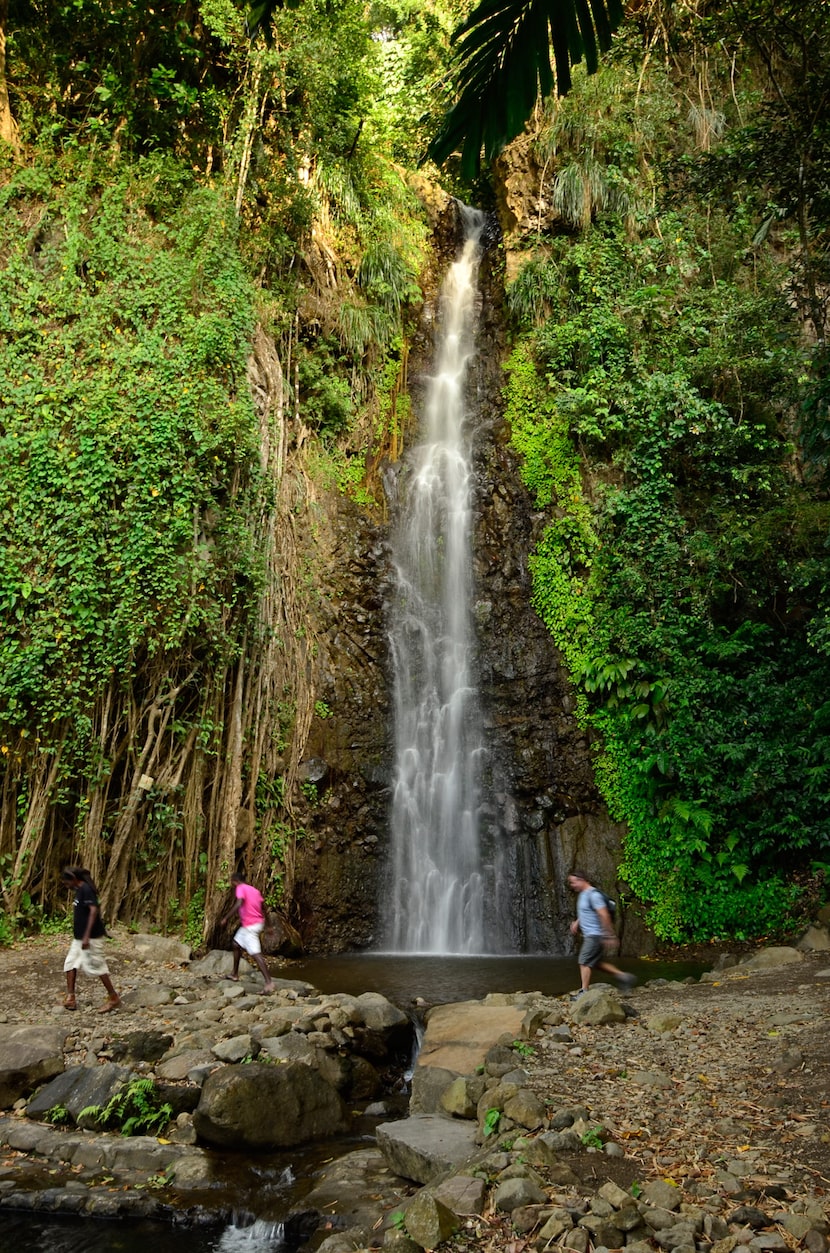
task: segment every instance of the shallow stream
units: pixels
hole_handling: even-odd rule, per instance
[[[364,1146],[372,1131],[367,1119],[347,1138],[287,1153],[241,1158],[225,1155],[222,1164],[222,1182],[212,1200],[217,1208],[237,1215],[231,1224],[214,1227],[186,1227],[154,1221],[110,1221],[5,1211],[0,1212],[0,1253],[96,1253],[232,1253],[285,1253],[297,1243],[285,1239],[282,1220],[302,1206],[302,1198],[311,1189],[320,1162]],[[293,962],[280,972],[283,976],[305,979],[325,993],[377,991],[404,1009],[423,1001],[433,1004],[484,998],[489,992],[539,991],[547,995],[562,995],[577,986],[575,961],[534,956],[498,957],[457,957],[341,954]],[[621,959],[621,964],[644,981],[659,978],[677,980],[699,976],[705,967],[696,963]]]

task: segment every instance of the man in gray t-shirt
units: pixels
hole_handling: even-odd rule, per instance
[[[605,895],[593,886],[582,872],[574,871],[568,877],[568,883],[571,889],[578,893],[577,906],[577,917],[570,928],[572,934],[582,933],[582,942],[578,955],[581,983],[580,995],[589,989],[593,969],[599,969],[612,975],[623,990],[633,987],[637,981],[635,976],[622,971],[608,961],[606,956],[614,953],[619,945]]]

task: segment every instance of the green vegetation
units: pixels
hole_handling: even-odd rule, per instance
[[[43,1117],[44,1121],[53,1125],[60,1126],[66,1125],[71,1121],[71,1117],[67,1108],[63,1105],[57,1104],[46,1111]]]
[[[153,1079],[140,1079],[134,1078],[118,1092],[113,1095],[105,1106],[90,1105],[79,1112],[78,1121],[92,1122],[97,1130],[109,1130],[116,1129],[124,1136],[160,1134],[173,1117],[172,1107],[167,1102],[159,1103]]]
[[[165,2],[147,10],[96,0],[44,8],[12,3],[8,14],[6,66],[0,65],[0,512],[6,543],[0,563],[0,891],[5,909],[0,941],[64,913],[56,872],[65,861],[82,861],[102,883],[107,916],[148,916],[201,944],[213,928],[233,864],[239,811],[254,824],[248,869],[287,910],[293,908],[295,850],[315,790],[302,793],[296,775],[313,712],[330,715],[314,692],[315,500],[321,491],[344,490],[368,508],[378,508],[366,456],[398,455],[405,404],[395,407],[427,243],[423,209],[392,157],[395,139],[375,104],[392,85],[376,33],[390,13],[369,16],[355,0],[311,1],[275,14],[270,45],[248,40],[244,9],[229,0],[206,0],[186,14]],[[398,14],[382,45],[399,44],[413,15]],[[446,20],[423,44],[434,62]]]
[[[785,66],[776,82],[783,98],[758,112],[766,71],[750,40],[723,26],[740,72],[730,84],[727,61],[699,68],[708,110],[683,112],[671,80],[681,72],[630,67],[625,43],[611,65],[555,109],[538,140],[540,160],[558,154],[551,199],[574,233],[539,236],[509,292],[517,336],[509,367],[508,414],[527,486],[551,519],[532,561],[535,603],[562,651],[578,691],[579,715],[598,735],[598,777],[613,817],[629,824],[622,873],[660,936],[676,940],[757,935],[782,927],[817,890],[810,862],[830,845],[826,816],[830,777],[827,692],[830,670],[827,642],[826,352],[816,284],[826,265],[828,166],[825,133],[800,112],[823,73],[825,15],[815,15],[808,29],[811,75],[798,81],[797,50],[770,10],[763,10],[764,37],[774,41]],[[687,29],[674,27],[672,54],[694,64],[695,18],[686,12]],[[797,188],[794,153],[811,162],[811,187]],[[772,130],[786,119],[793,151],[785,160]],[[808,224],[801,211],[807,195],[812,207]]]
[[[102,882],[107,917],[148,918],[199,943],[210,937],[240,852],[271,903],[293,918],[298,846],[324,819],[328,794],[298,780],[305,745],[337,714],[315,691],[322,556],[319,497],[336,491],[381,518],[380,465],[399,457],[409,435],[408,363],[427,254],[427,215],[412,170],[426,149],[449,160],[456,189],[472,194],[462,178],[515,133],[542,88],[567,87],[580,54],[593,71],[620,9],[592,4],[548,57],[549,4],[511,4],[489,25],[454,2],[310,0],[254,8],[271,40],[248,39],[244,5],[228,0],[138,8],[113,0],[61,0],[51,7],[10,0],[0,84],[0,587],[0,944],[20,930],[64,925],[59,865],[81,859]],[[523,142],[534,187],[534,226],[511,237],[510,351],[504,396],[528,491],[548,523],[531,561],[534,601],[564,658],[577,694],[577,715],[595,743],[597,778],[613,818],[627,825],[622,874],[660,937],[758,936],[786,927],[827,890],[830,782],[830,357],[826,348],[830,265],[830,152],[827,135],[830,17],[823,6],[745,0],[722,14],[656,3],[634,14],[595,74],[575,72],[570,95],[538,104]],[[450,32],[461,23],[461,98],[453,111]],[[492,171],[478,189],[493,197]]]
[[[485,1138],[497,1133],[502,1115],[500,1110],[496,1108],[491,1108],[486,1111],[483,1121],[482,1131]]]

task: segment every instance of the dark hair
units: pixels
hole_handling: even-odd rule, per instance
[[[97,896],[97,888],[88,870],[82,867],[66,866],[63,870],[61,876],[62,882],[68,883],[80,880],[90,886]]]

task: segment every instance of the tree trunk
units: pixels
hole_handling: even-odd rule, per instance
[[[11,111],[6,74],[6,30],[8,15],[8,0],[0,0],[0,140],[10,145],[15,151],[19,151],[19,140],[18,129]]]

